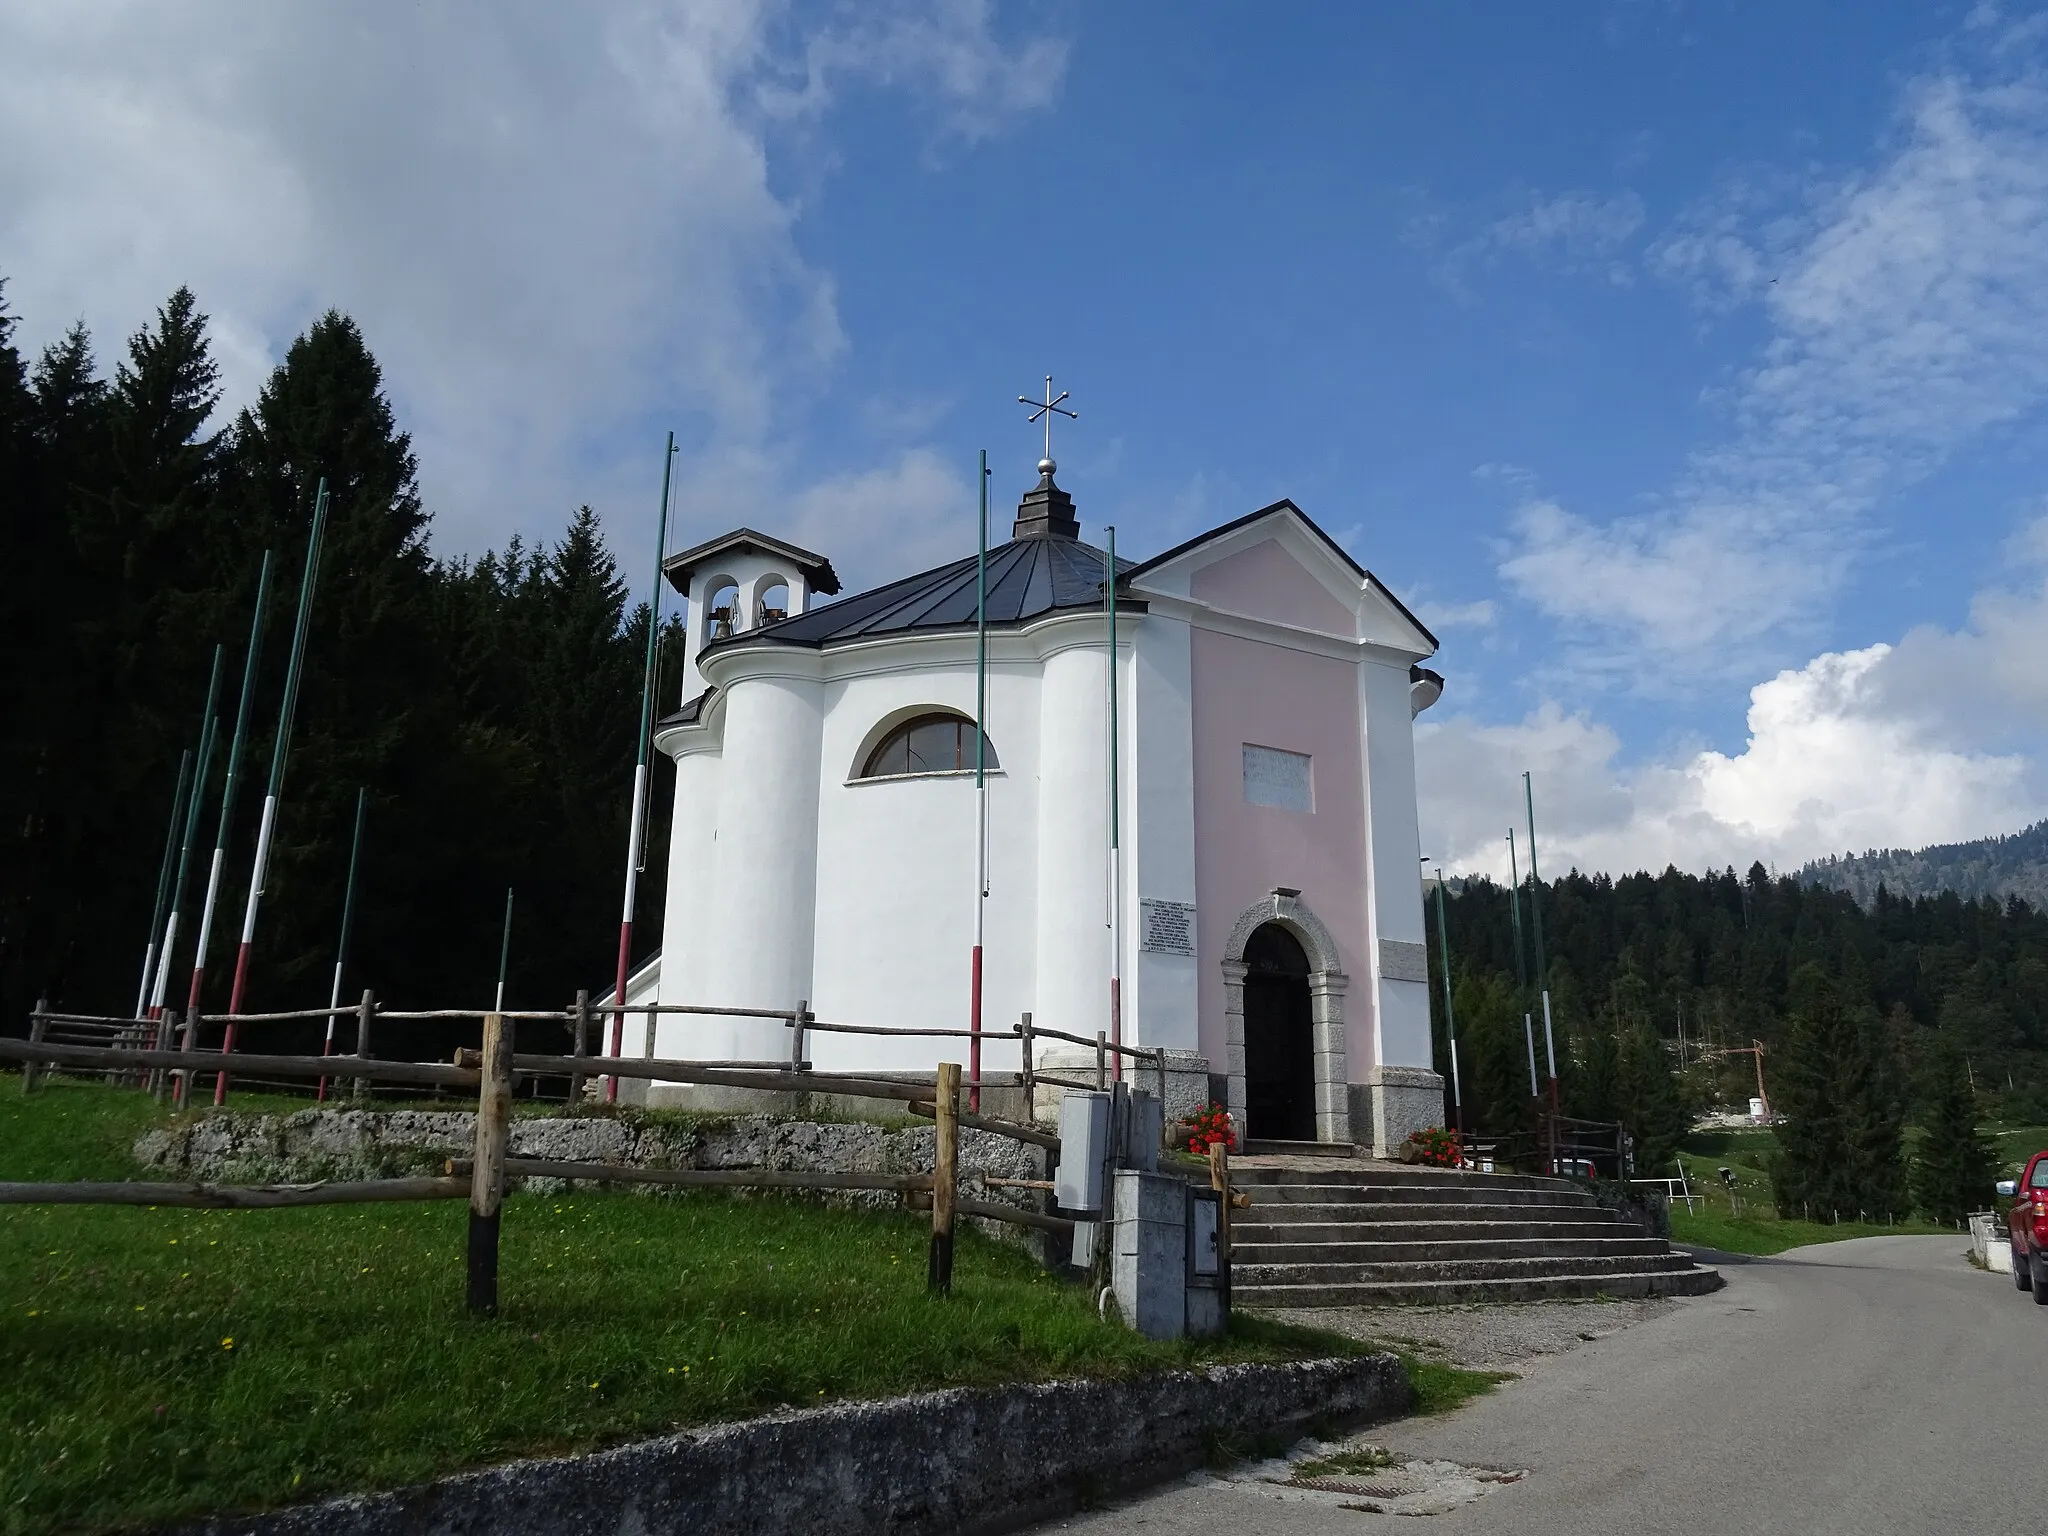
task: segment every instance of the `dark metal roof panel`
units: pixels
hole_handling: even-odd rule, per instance
[[[976,558],[971,556],[707,646],[706,650],[757,642],[820,646],[882,635],[972,627],[976,618]],[[1062,609],[1091,607],[1101,603],[1104,551],[1072,539],[1039,536],[1019,539],[991,549],[988,554],[987,607],[990,626],[1015,626]],[[1119,559],[1119,575],[1129,572],[1134,563]]]

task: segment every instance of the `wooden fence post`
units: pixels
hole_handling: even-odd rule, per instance
[[[484,1017],[480,1083],[474,1142],[467,1257],[467,1307],[473,1315],[492,1317],[498,1312],[498,1266],[500,1223],[509,1135],[514,1037],[513,1022],[494,1012]]]
[[[1026,1011],[1021,1014],[1019,1029],[1021,1048],[1021,1079],[1024,1092],[1025,1111],[1023,1117],[1025,1124],[1036,1124],[1035,1069],[1032,1012]]]
[[[369,989],[365,989],[357,1010],[357,1030],[356,1053],[359,1058],[371,1057],[371,1032],[375,1009],[374,993]],[[353,1090],[355,1098],[359,1100],[367,1099],[371,1087],[367,1079],[359,1077],[354,1080]]]
[[[179,1016],[175,1010],[168,1010],[150,1042],[151,1049],[174,1046],[178,1032]],[[155,1069],[144,1074],[143,1085],[160,1104],[164,1101],[170,1074],[166,1069]]]
[[[39,998],[32,1016],[29,1039],[32,1044],[39,1044],[44,1041],[48,1023],[45,1013],[48,1007],[48,998]],[[33,1092],[37,1082],[39,1063],[25,1062],[23,1066],[22,1080],[24,1094]]]
[[[807,1026],[812,1017],[808,1009],[808,999],[800,1001],[791,1024],[792,1033],[791,1038],[790,1071],[801,1072],[807,1070],[806,1056],[807,1044]]]
[[[572,1028],[571,1055],[579,1058],[587,1055],[587,1036],[590,1013],[587,989],[579,989],[576,995]],[[585,1079],[579,1071],[572,1071],[569,1079],[568,1102],[572,1108],[580,1102]]]
[[[1107,1091],[1107,1037],[1105,1031],[1098,1031],[1096,1039],[1096,1087],[1098,1091]]]
[[[183,1110],[188,1102],[192,1073],[190,1069],[178,1069],[173,1074],[173,1086],[172,1099],[174,1109]],[[189,1053],[193,1050],[202,1016],[199,1010],[193,1009],[188,1012],[178,1039],[182,1052]]]
[[[928,1290],[934,1294],[949,1294],[951,1287],[955,1204],[957,1185],[958,1111],[961,1068],[958,1063],[943,1062],[938,1065],[935,1098],[935,1148],[932,1196],[932,1226],[928,1262]]]

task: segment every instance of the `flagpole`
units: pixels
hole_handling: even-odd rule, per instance
[[[149,1017],[159,1019],[163,1011],[193,844],[197,836],[201,804],[210,770],[212,752],[217,730],[216,703],[225,648],[216,644],[191,791],[187,801],[183,832],[161,951],[159,952],[150,996]]]
[[[1552,1012],[1545,965],[1540,906],[1540,884],[1533,813],[1533,791],[1531,773],[1523,773],[1530,844],[1531,870],[1531,909],[1536,969],[1535,973],[1545,1020],[1546,1055],[1549,1074],[1549,1093],[1553,1132],[1553,1165],[1555,1160],[1556,1124],[1559,1113],[1559,1089],[1552,1022]]]
[[[1111,1045],[1122,1045],[1121,992],[1122,932],[1122,868],[1120,852],[1116,565],[1114,526],[1107,526],[1106,575],[1105,581],[1108,654],[1108,814],[1111,953],[1109,989]],[[1123,1056],[1120,1050],[1112,1053],[1112,1072],[1116,1080],[1123,1080]]]
[[[514,889],[508,886],[502,932],[501,953],[493,1011],[503,1013],[505,988],[508,965],[514,901]]]
[[[971,959],[969,1109],[978,1113],[981,1099],[985,909],[988,890],[988,808],[985,766],[987,645],[986,610],[986,584],[988,541],[988,470],[986,449],[980,452],[980,490],[976,624],[977,642],[975,723],[977,732],[975,750],[976,814],[976,880],[974,941]]]
[[[1452,1073],[1453,1105],[1462,1161],[1465,1128],[1458,1065],[1452,981],[1446,917],[1446,894],[1444,880],[1440,866],[1437,871],[1437,915],[1446,1017],[1446,1029]]]
[[[628,978],[638,876],[642,858],[654,687],[660,630],[659,615],[673,459],[677,450],[672,430],[667,437],[657,536],[657,553],[649,602],[649,622],[637,756],[632,795],[621,927],[616,966],[613,1025],[609,1055],[622,1056],[626,989]],[[606,1076],[605,1102],[616,1102],[618,1080],[614,1073]]]
[[[264,888],[303,669],[303,658],[317,578],[329,502],[326,477],[318,481],[276,737],[273,742],[266,795],[262,811],[228,1009],[229,1016],[222,1047],[223,1055],[232,1051],[235,1038],[234,1016],[242,1011],[257,919]],[[214,1099],[216,1106],[224,1102],[228,1075],[223,1071],[216,1073]]]
[[[188,1016],[196,1016],[200,1008],[205,964],[239,779],[239,768],[245,742],[264,629],[272,551],[265,549],[262,560],[244,674],[234,730],[227,759],[220,820],[201,913],[188,1001]]]
[[[146,943],[145,956],[134,1017],[141,1019],[147,1006],[159,940],[165,919],[171,881],[178,844],[178,832],[183,815],[192,764],[192,751],[188,748],[181,753],[180,768],[167,830],[154,909]]]
[[[340,930],[330,994],[330,1007],[326,1022],[322,1056],[331,1055],[340,996],[351,931],[363,830],[366,817],[367,787],[362,785],[359,790]],[[327,1078],[320,1080],[316,1100],[324,1102]]]

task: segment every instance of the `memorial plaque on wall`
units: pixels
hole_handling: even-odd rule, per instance
[[[1190,903],[1141,897],[1141,921],[1140,948],[1142,952],[1192,957],[1196,954],[1194,933],[1195,907]]]

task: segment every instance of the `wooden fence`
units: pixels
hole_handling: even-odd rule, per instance
[[[199,1025],[329,1018],[334,1010],[178,1019],[114,1020],[36,1011],[28,1040],[0,1038],[0,1060],[22,1064],[24,1092],[35,1090],[38,1072],[57,1068],[151,1086],[157,1094],[229,1072],[300,1083],[352,1079],[363,1092],[372,1084],[475,1092],[478,1108],[471,1156],[450,1162],[441,1177],[255,1186],[150,1182],[0,1183],[0,1204],[120,1204],[241,1209],[468,1197],[467,1298],[472,1313],[495,1315],[501,1210],[508,1178],[533,1177],[691,1187],[894,1191],[932,1214],[927,1283],[935,1293],[950,1290],[954,1225],[961,1214],[1070,1234],[1074,1222],[1047,1212],[962,1194],[962,1187],[1050,1189],[1050,1182],[960,1173],[958,1135],[962,1126],[1057,1150],[1058,1138],[1035,1126],[964,1110],[961,1066],[941,1061],[931,1082],[813,1071],[804,1050],[808,1030],[972,1038],[973,1032],[821,1024],[801,1008],[791,1012],[664,1005],[631,1010],[786,1019],[795,1033],[789,1062],[737,1063],[589,1055],[584,1048],[593,1011],[584,995],[565,1012],[384,1011],[367,992],[358,1008],[356,1049],[348,1055],[270,1054],[197,1049],[193,1043]],[[889,1101],[936,1123],[936,1149],[932,1174],[802,1173],[767,1170],[665,1170],[515,1157],[510,1154],[511,1104],[520,1080],[568,1077],[573,1084],[593,1075],[771,1092],[823,1093]],[[460,1049],[451,1062],[391,1061],[370,1055],[374,1020],[477,1019],[482,1025],[482,1047]],[[1155,1060],[1164,1090],[1165,1054],[1031,1028],[1028,1014],[1015,1031],[982,1031],[984,1039],[1022,1038],[1026,1094],[1039,1082],[1088,1087],[1033,1075],[1031,1042],[1036,1034],[1098,1046],[1097,1083],[1106,1082],[1110,1052]],[[572,1022],[574,1047],[568,1056],[517,1052],[516,1025],[525,1018]]]

